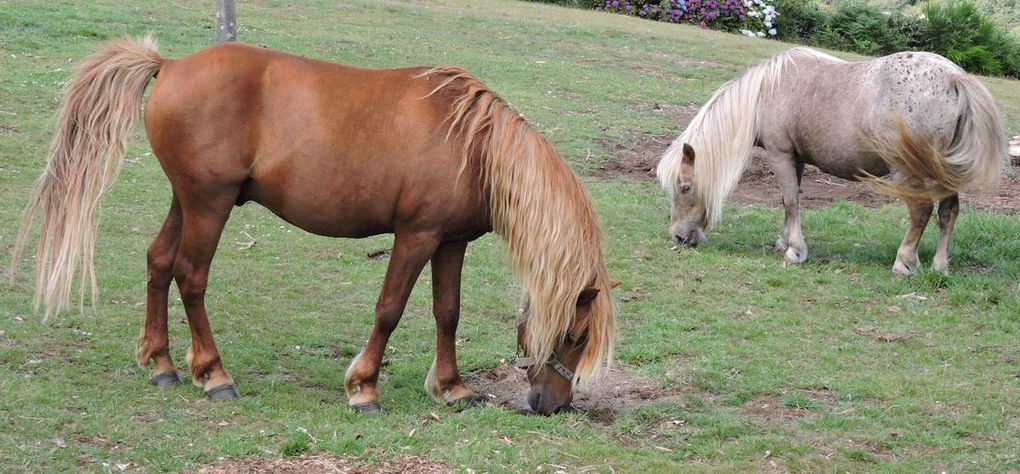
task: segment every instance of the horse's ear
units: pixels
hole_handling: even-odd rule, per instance
[[[682,165],[693,166],[695,158],[695,153],[693,148],[689,144],[685,143],[683,145],[683,154]]]
[[[622,284],[622,281],[617,279],[610,279],[609,283],[610,287],[610,289],[612,289],[616,288]]]
[[[597,288],[588,286],[582,290],[578,297],[577,304],[579,305],[588,304],[592,302],[597,296],[600,290]]]

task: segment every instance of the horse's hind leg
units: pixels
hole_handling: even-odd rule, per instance
[[[938,213],[938,221],[940,229],[940,236],[936,252],[933,261],[933,270],[943,273],[948,273],[949,247],[956,220],[959,210],[959,197],[957,193],[945,198],[939,202]]]
[[[892,269],[893,274],[899,276],[909,276],[921,267],[917,253],[919,243],[932,212],[934,206],[932,202],[924,200],[916,201],[906,201],[910,216],[910,225],[898,250],[896,260]]]
[[[425,382],[425,388],[438,402],[450,405],[461,403],[469,405],[477,404],[477,398],[473,391],[466,387],[458,371],[456,356],[456,332],[459,318],[461,271],[467,242],[443,243],[437,250],[432,259],[433,311],[436,320],[437,334],[436,355]]]
[[[802,234],[799,212],[799,203],[800,183],[803,171],[803,165],[797,162],[791,154],[773,151],[769,150],[767,156],[776,179],[781,187],[783,205],[785,212],[784,227],[782,235],[776,242],[776,249],[785,251],[783,264],[788,265],[803,262],[807,257],[807,247]]]
[[[183,230],[173,272],[179,288],[192,335],[192,345],[187,357],[194,384],[203,387],[207,396],[213,399],[228,399],[240,396],[233,384],[233,380],[222,365],[219,353],[213,339],[204,303],[210,265],[223,229],[237,194],[225,189],[211,195],[196,190],[189,196],[182,192],[178,195],[182,199],[183,219]],[[191,198],[194,202],[189,202],[185,197]]]
[[[181,233],[182,223],[182,215],[179,200],[174,196],[168,215],[159,233],[147,251],[148,278],[146,306],[146,317],[137,344],[137,359],[140,365],[147,366],[154,361],[154,367],[150,377],[151,382],[159,387],[178,386],[181,382],[170,356],[168,339],[167,304],[169,286],[173,277],[173,267]]]
[[[345,375],[345,386],[350,406],[361,413],[377,413],[381,411],[377,386],[380,367],[388,339],[400,320],[409,295],[417,278],[424,266],[434,254],[439,243],[438,238],[431,234],[407,234],[397,233],[385,278],[375,311],[375,323],[368,341],[361,353],[353,359]]]

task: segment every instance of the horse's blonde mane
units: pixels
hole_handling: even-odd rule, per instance
[[[752,153],[759,127],[761,103],[776,90],[784,71],[799,58],[811,58],[843,62],[838,58],[807,48],[798,47],[776,55],[753,67],[741,77],[728,82],[718,89],[692,120],[686,129],[670,146],[658,164],[657,175],[663,188],[673,197],[681,183],[681,175],[684,143],[691,145],[695,152],[693,180],[704,204],[708,222],[713,223],[719,219],[726,198],[735,187]]]
[[[609,295],[610,284],[602,253],[601,229],[592,203],[580,182],[551,144],[544,139],[515,111],[479,80],[463,69],[455,67],[437,67],[421,75],[440,80],[429,96],[442,92],[451,99],[448,135],[460,139],[463,155],[462,173],[471,163],[479,167],[490,210],[493,229],[507,241],[509,266],[525,287],[531,310],[525,342],[530,353],[541,365],[547,361],[568,331],[587,326],[587,343],[577,368],[574,382],[592,380],[611,359],[615,333],[615,311]],[[589,320],[575,322],[577,298],[586,286],[598,287],[601,291],[592,303]]]

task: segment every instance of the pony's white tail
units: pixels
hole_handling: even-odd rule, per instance
[[[981,82],[972,75],[955,75],[952,80],[959,93],[959,111],[956,132],[952,141],[944,146],[936,145],[931,138],[912,134],[901,118],[895,118],[896,134],[875,135],[873,141],[877,152],[890,167],[903,175],[899,180],[894,176],[879,178],[866,176],[866,181],[879,191],[912,200],[937,200],[952,194],[966,191],[982,186],[996,186],[1007,157],[1006,140],[993,98]]]
[[[98,202],[107,184],[115,178],[123,164],[127,139],[140,115],[144,88],[164,63],[154,41],[148,37],[140,39],[125,39],[108,45],[79,65],[66,88],[58,116],[56,133],[50,145],[49,160],[31,195],[15,245],[11,272],[13,276],[34,219],[40,214],[42,220],[36,258],[36,279],[35,300],[36,308],[42,303],[45,309],[44,318],[67,307],[74,277],[80,271],[80,305],[84,306],[85,288],[89,285],[93,303],[98,295],[93,262]]]

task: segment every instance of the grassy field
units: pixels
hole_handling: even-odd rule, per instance
[[[495,472],[510,471],[980,471],[1020,471],[1020,220],[1016,214],[980,212],[965,207],[957,228],[949,279],[929,272],[901,281],[888,274],[908,217],[900,204],[871,210],[846,201],[805,213],[804,226],[812,257],[797,268],[781,268],[780,256],[764,249],[780,230],[781,210],[732,205],[706,245],[695,251],[673,252],[666,239],[667,199],[651,180],[585,178],[603,220],[610,273],[624,282],[617,294],[621,319],[618,358],[625,370],[662,382],[674,397],[619,413],[610,424],[575,413],[540,419],[493,407],[458,412],[436,405],[421,387],[433,354],[434,332],[427,268],[389,347],[381,389],[389,414],[368,420],[346,409],[342,372],[367,337],[385,263],[365,256],[391,245],[391,236],[339,241],[313,236],[287,225],[256,204],[236,209],[225,231],[210,279],[207,304],[223,359],[246,397],[233,403],[206,403],[193,385],[158,392],[134,361],[134,345],[144,310],[146,248],[165,216],[171,192],[143,137],[132,146],[124,172],[105,198],[96,261],[102,290],[95,312],[65,314],[45,322],[31,311],[31,261],[24,259],[17,281],[0,285],[0,471],[182,471],[233,460],[313,453],[361,459],[370,465],[416,456],[450,468]],[[677,134],[677,109],[702,103],[721,83],[788,45],[598,13],[527,3],[485,0],[306,2],[262,0],[238,3],[239,39],[306,56],[371,67],[458,63],[473,71],[523,113],[583,173],[607,158],[611,144],[627,144],[637,134]],[[9,254],[27,192],[42,166],[60,90],[75,61],[92,52],[102,40],[153,32],[167,57],[183,56],[213,42],[212,1],[0,1],[0,256]],[[465,374],[482,374],[513,358],[516,289],[503,264],[503,243],[488,235],[470,246],[464,276],[460,363]],[[1020,82],[988,79],[1010,131],[1020,134]],[[189,338],[182,307],[173,290],[170,307],[172,356],[182,365]],[[920,257],[929,265],[937,232],[928,231]]]

